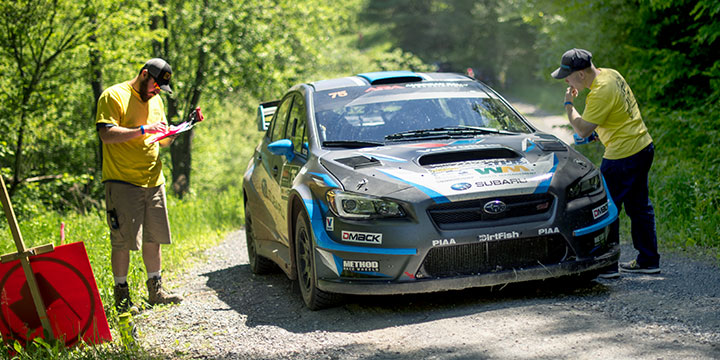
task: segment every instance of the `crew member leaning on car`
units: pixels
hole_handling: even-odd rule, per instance
[[[611,196],[620,211],[625,204],[625,210],[631,221],[631,233],[634,247],[639,252],[635,260],[618,264],[621,272],[660,273],[654,211],[649,198],[648,183],[648,174],[654,157],[654,147],[652,139],[642,119],[638,105],[632,91],[622,76],[614,69],[594,67],[591,52],[583,49],[570,49],[562,55],[560,67],[551,74],[552,78],[563,79],[569,85],[565,94],[565,106],[570,123],[578,136],[586,138],[596,131],[600,140],[605,147],[601,169]],[[573,102],[579,90],[590,89],[585,101],[585,109],[582,115],[575,109]],[[619,218],[611,226],[610,236],[619,241]]]

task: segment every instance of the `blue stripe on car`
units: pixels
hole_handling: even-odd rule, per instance
[[[315,236],[315,240],[318,247],[332,251],[339,251],[383,255],[417,255],[417,249],[411,248],[372,248],[346,245],[335,242],[328,236],[325,230],[322,211],[315,204],[313,200],[304,199],[305,206],[308,212],[311,224],[312,231]]]
[[[411,185],[422,191],[438,204],[443,203],[447,203],[451,201],[448,198],[441,194],[431,189],[421,185],[405,180],[381,170],[379,171],[384,174],[394,179],[396,179]]]
[[[544,180],[539,184],[534,193],[538,194],[541,193],[546,193],[548,190],[552,180],[554,174],[556,170],[558,165],[558,161],[557,157],[554,153],[553,156],[553,166],[549,172],[548,173],[548,178]]]
[[[393,157],[384,156],[373,154],[369,154],[361,153],[361,155],[366,157],[373,158],[390,162],[406,162],[409,161],[405,159],[401,159]]]
[[[309,173],[320,178],[325,182],[327,186],[332,187],[338,187],[339,189],[339,185],[336,183],[334,181],[329,175],[320,173],[313,172]]]
[[[337,271],[338,276],[342,273],[343,269],[341,264],[343,263],[343,259],[338,256],[334,254],[332,254],[335,264]]]
[[[609,225],[618,218],[618,210],[612,199],[606,189],[608,203],[608,216],[607,216],[599,222],[584,228],[581,228],[573,231],[573,236],[580,236],[588,234],[599,230]],[[601,176],[603,182],[603,186],[607,189],[604,177]]]

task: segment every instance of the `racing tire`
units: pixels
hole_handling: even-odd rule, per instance
[[[275,266],[271,260],[257,254],[257,245],[256,243],[252,225],[252,218],[247,203],[245,205],[245,227],[246,231],[245,233],[249,263],[252,273],[260,275],[270,273],[274,270]]]
[[[311,227],[306,214],[302,211],[297,215],[295,230],[295,249],[297,273],[297,280],[303,300],[310,310],[318,310],[336,306],[342,298],[340,294],[326,292],[317,288],[317,279],[315,269],[314,248],[314,244]]]

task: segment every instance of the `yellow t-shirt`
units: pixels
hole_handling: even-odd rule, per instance
[[[109,144],[103,143],[103,158],[102,181],[117,180],[143,187],[154,187],[164,184],[165,180],[162,171],[162,164],[159,158],[159,143],[150,144],[151,134],[147,134],[121,143]],[[96,124],[104,123],[129,128],[138,127],[166,120],[163,101],[157,94],[146,102],[142,101],[139,95],[127,81],[113,86],[105,90],[99,98],[97,107]]]
[[[598,125],[596,129],[599,138],[605,147],[604,158],[612,160],[625,158],[635,154],[650,144],[652,140],[643,121],[635,98],[630,88],[623,77],[615,70],[601,67],[600,72],[591,85],[587,96],[585,108],[582,118],[586,121]]]

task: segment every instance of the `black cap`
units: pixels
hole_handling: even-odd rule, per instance
[[[171,67],[165,60],[158,58],[154,58],[147,61],[141,70],[147,69],[149,74],[153,77],[159,86],[162,90],[172,94],[172,90],[169,85],[170,80],[172,76],[172,71]]]
[[[585,69],[591,66],[592,55],[588,50],[574,48],[567,51],[562,55],[560,67],[550,74],[552,77],[558,79],[563,79],[575,71]]]

